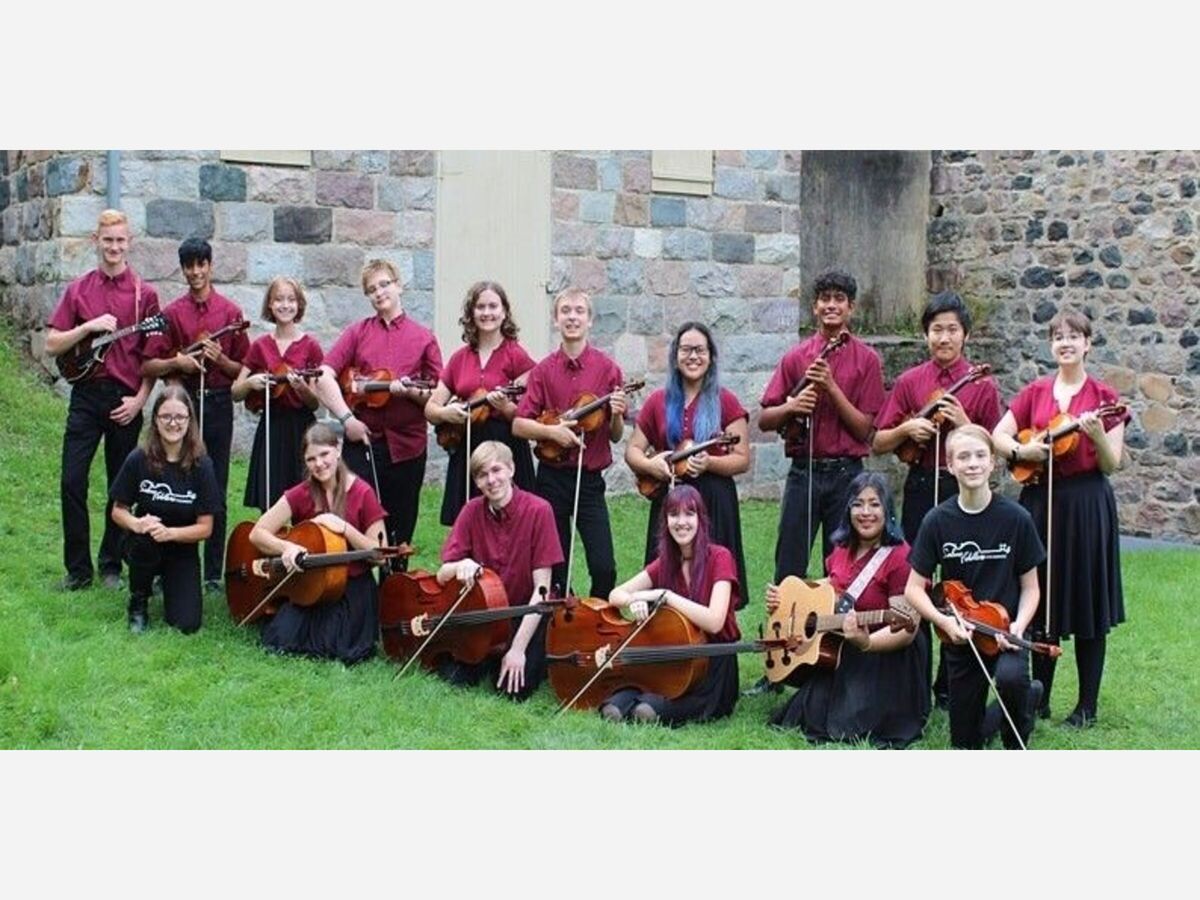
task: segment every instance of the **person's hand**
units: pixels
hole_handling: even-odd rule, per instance
[[[473,586],[478,573],[481,567],[477,562],[470,558],[466,558],[458,562],[455,568],[455,578],[463,585],[468,587]]]
[[[510,648],[503,657],[501,662],[499,676],[496,686],[511,694],[517,693],[524,688],[525,680],[525,653],[514,648]]]
[[[1093,443],[1097,443],[1104,438],[1104,429],[1102,421],[1095,411],[1089,411],[1082,414],[1078,417],[1078,421],[1081,431],[1089,437]]]
[[[621,417],[625,415],[627,408],[627,400],[626,395],[623,389],[618,387],[611,395],[609,402],[611,413],[614,418]]]
[[[653,476],[665,482],[670,482],[673,474],[672,467],[668,459],[670,455],[670,451],[664,451],[650,457],[650,463],[653,468]]]
[[[344,432],[347,440],[370,445],[370,437],[369,430],[366,425],[357,418],[353,416],[344,423]]]
[[[1018,461],[1041,463],[1045,462],[1049,456],[1049,445],[1043,441],[1031,441],[1017,446]]]
[[[906,421],[901,427],[906,437],[918,444],[926,444],[937,432],[937,428],[929,419],[921,417],[915,417]]]
[[[199,374],[205,371],[204,364],[196,357],[179,351],[174,358],[173,365],[175,369],[185,375],[194,374]]]
[[[862,651],[866,651],[870,645],[870,639],[869,632],[859,625],[855,611],[851,610],[844,616],[842,632],[846,640]]]
[[[649,605],[647,601],[642,599],[638,599],[631,602],[627,607],[632,617],[635,621],[641,621],[647,618],[649,614]]]
[[[144,404],[145,398],[134,395],[126,395],[121,401],[109,414],[109,418],[121,426],[128,425],[138,415]]]
[[[469,415],[466,408],[466,403],[461,401],[448,404],[444,407],[445,422],[457,425],[465,423]]]
[[[210,338],[206,338],[203,342],[203,349],[202,353],[203,357],[214,362],[218,362],[223,356],[220,344]]]
[[[84,329],[89,333],[99,333],[112,332],[117,329],[117,318],[112,314],[106,313],[89,320],[83,324]]]
[[[138,534],[148,534],[151,528],[161,524],[159,517],[149,514],[134,519],[132,531]]]
[[[160,521],[147,529],[146,533],[157,543],[167,543],[175,540],[176,529],[163,525]]]
[[[344,536],[346,534],[347,524],[345,520],[333,513],[326,512],[315,516],[311,521],[322,526],[335,534]]]
[[[790,414],[806,416],[811,414],[817,403],[819,396],[819,387],[815,384],[809,384],[796,395],[788,399],[786,406]]]
[[[496,389],[489,392],[486,397],[488,404],[493,408],[501,412],[505,411],[510,404],[509,398],[505,392],[499,389]]]
[[[270,384],[270,377],[268,373],[263,372],[254,374],[247,377],[246,382],[252,390],[261,391],[267,390]],[[289,382],[293,378],[289,373]]]
[[[303,554],[307,552],[305,548],[292,542],[285,542],[285,546],[280,557],[288,573],[300,571],[299,557]]]
[[[959,644],[966,643],[970,638],[969,628],[961,624],[958,619],[950,616],[942,616],[939,625],[950,639],[952,643]]]
[[[687,460],[687,472],[688,476],[694,478],[707,471],[710,457],[706,452],[701,452],[691,456]]]
[[[961,427],[971,423],[957,396],[945,394],[939,398],[939,410],[943,420],[949,422],[952,428]]]
[[[772,614],[777,611],[780,604],[780,594],[778,586],[773,584],[768,583],[766,587],[765,594],[766,610],[768,614]]]
[[[567,419],[563,419],[559,425],[552,426],[552,432],[550,439],[564,448],[577,447],[583,446],[583,440],[581,436],[571,429],[576,424],[575,420]]]
[[[822,388],[828,389],[833,380],[831,368],[826,360],[822,359],[817,359],[806,369],[805,376],[809,381]]]

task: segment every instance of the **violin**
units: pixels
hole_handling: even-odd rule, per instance
[[[944,414],[941,408],[944,398],[954,396],[964,387],[989,375],[992,369],[989,364],[974,366],[965,374],[946,389],[939,388],[930,393],[925,404],[909,418],[927,418],[940,429],[944,422]],[[925,449],[925,445],[907,437],[895,450],[896,456],[903,462],[910,465],[918,465]]]
[[[391,397],[391,384],[395,379],[391,370],[384,368],[376,369],[367,374],[360,373],[355,367],[348,367],[338,376],[338,383],[347,406],[353,411],[364,407],[377,409],[386,406]],[[425,379],[406,376],[399,379],[402,386],[422,390],[432,390],[435,384]]]
[[[55,365],[60,375],[70,384],[86,380],[96,375],[102,370],[105,357],[115,342],[127,336],[137,333],[161,333],[169,327],[166,319],[162,314],[157,314],[127,327],[105,334],[90,334],[55,358]]]
[[[616,390],[600,397],[587,392],[580,394],[569,409],[561,412],[551,409],[544,410],[536,421],[540,424],[548,426],[559,425],[564,419],[574,421],[573,431],[578,434],[589,434],[599,429],[605,423],[605,409]],[[538,458],[547,462],[562,462],[576,447],[563,447],[552,439],[537,440],[534,451]],[[640,379],[625,383],[620,390],[626,393],[633,393],[642,389],[645,385],[645,381]]]
[[[247,410],[257,414],[263,411],[266,401],[266,394],[269,390],[272,402],[281,399],[290,388],[289,375],[293,374],[306,380],[311,381],[320,377],[322,371],[318,368],[293,368],[285,362],[280,362],[267,373],[268,387],[262,391],[252,391],[246,396],[244,403]]]
[[[936,609],[946,614],[952,606],[964,622],[973,627],[971,638],[980,653],[990,657],[998,655],[1001,649],[995,636],[1002,635],[1009,644],[1057,659],[1061,654],[1061,647],[1054,644],[1028,641],[1009,632],[1010,618],[1006,609],[998,601],[977,601],[968,587],[958,580],[946,580],[935,585],[931,594],[931,599]],[[942,642],[949,642],[950,638],[941,628],[935,625],[935,630]]]
[[[777,430],[789,446],[794,446],[806,453],[811,433],[811,414],[809,415],[792,415],[785,419]],[[849,332],[843,331],[826,343],[814,361],[826,359],[832,352],[845,344],[849,338]],[[798,395],[813,382],[805,375],[788,394],[789,399]]]
[[[671,467],[673,479],[681,479],[687,477],[687,459],[711,448],[721,446],[726,447],[735,445],[740,442],[740,436],[727,433],[723,433],[711,439],[698,443],[688,439],[682,442],[676,450],[667,456],[667,462]],[[667,492],[668,484],[657,477],[641,474],[637,475],[637,489],[642,496],[653,501]]]
[[[502,581],[494,571],[484,568],[453,614],[447,615],[464,587],[456,578],[439,585],[435,574],[421,570],[392,574],[385,579],[379,590],[379,611],[384,650],[388,657],[398,662],[405,662],[422,646],[427,636],[441,625],[441,629],[421,652],[421,663],[427,669],[435,668],[437,661],[447,655],[462,663],[476,664],[490,657],[503,654],[512,640],[511,621],[532,613],[548,614],[566,601],[547,600],[540,603],[510,606]]]
[[[845,640],[839,632],[843,627],[846,616],[854,607],[854,600],[844,593],[838,593],[828,581],[808,581],[789,575],[779,584],[779,606],[768,616],[765,632],[774,641],[794,640],[795,644],[767,651],[766,676],[770,683],[792,682],[804,676],[814,668],[837,668]],[[891,601],[888,609],[856,612],[856,619],[862,627],[886,624],[892,632],[916,630],[918,617],[915,611],[903,600]]]
[[[489,392],[488,388],[480,387],[472,393],[465,403],[467,411],[470,415],[473,428],[486,422],[491,414],[492,408],[487,399]],[[466,432],[465,423],[442,422],[436,425],[435,432],[438,445],[448,452],[452,452],[464,440]],[[524,393],[525,385],[509,384],[496,389],[502,391],[510,400],[514,400]]]
[[[1031,428],[1023,429],[1015,436],[1019,444],[1050,443],[1055,459],[1070,456],[1077,448],[1080,436],[1080,422],[1068,413],[1060,412],[1052,418],[1047,428],[1035,431]],[[1037,483],[1046,467],[1045,461],[1019,460],[1010,464],[1010,474],[1019,484]],[[1102,405],[1094,412],[1101,418],[1126,416],[1127,408],[1123,403]]]
[[[216,341],[228,334],[237,334],[250,328],[249,320],[241,319],[236,322],[228,324],[211,333],[206,330],[201,330],[194,341],[178,352],[186,355],[194,355],[203,352],[205,342],[209,340]]]
[[[623,619],[618,607],[596,598],[584,598],[575,605],[557,609],[546,630],[547,676],[562,704],[569,703],[599,670],[612,660],[610,667],[600,675],[574,704],[584,708],[594,708],[615,691],[630,687],[676,700],[698,685],[706,675],[709,657],[785,648],[789,641],[759,640],[708,644],[705,633],[680,612],[662,604],[621,651],[616,653],[640,624]]]
[[[229,538],[225,560],[226,599],[232,616],[239,625],[273,615],[284,602],[306,607],[338,600],[344,595],[348,578],[347,564],[358,561],[379,562],[387,558],[413,555],[416,551],[408,545],[349,551],[346,538],[312,521],[305,521],[279,531],[277,535],[305,548],[305,552],[296,558],[301,571],[289,577],[281,557],[264,555],[250,540],[254,522],[244,521],[235,527]]]

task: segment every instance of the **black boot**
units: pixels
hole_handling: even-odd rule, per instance
[[[131,595],[128,608],[128,622],[131,633],[138,634],[142,633],[149,625],[148,596]]]

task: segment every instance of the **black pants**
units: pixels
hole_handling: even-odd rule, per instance
[[[117,382],[106,378],[77,383],[72,390],[62,448],[60,488],[65,567],[69,578],[78,581],[90,580],[94,574],[90,552],[90,528],[87,497],[90,468],[101,437],[104,441],[106,485],[110,488],[127,456],[136,446],[143,419],[141,412],[128,424],[120,427],[108,414],[119,405],[124,397],[136,393]],[[105,506],[104,531],[97,562],[101,575],[120,574],[122,566],[121,553],[121,529],[111,520],[112,500]]]
[[[164,618],[167,623],[184,633],[193,633],[201,627],[203,606],[200,577],[200,563],[197,545],[172,543],[157,545],[144,535],[130,535],[131,546],[128,554],[130,573],[130,611],[147,610],[154,577],[161,574],[163,584]]]
[[[845,516],[849,498],[849,484],[863,468],[861,459],[847,457],[834,460],[814,460],[812,495],[812,521],[810,534],[808,519],[808,463],[806,457],[793,460],[784,488],[775,553],[775,584],[790,575],[806,576],[813,541],[818,527],[822,530],[822,561],[833,551],[831,536]]]
[[[475,686],[485,680],[496,693],[518,702],[525,702],[537,689],[547,677],[546,641],[545,636],[550,616],[543,616],[526,649],[526,660],[524,670],[524,687],[516,693],[509,693],[501,687],[496,687],[502,657],[491,657],[477,664],[462,663],[448,656],[436,662],[435,671],[444,681],[460,686]],[[512,631],[514,637],[521,620],[516,620]]]
[[[580,484],[577,529],[581,537],[591,580],[589,596],[606,600],[616,584],[616,570],[610,522],[605,497],[605,484],[602,473],[584,470]],[[540,463],[536,479],[536,493],[548,501],[553,508],[564,559],[569,561],[572,537],[570,519],[573,509],[576,475],[575,467],[556,468]],[[567,562],[552,568],[552,583],[559,596],[566,595]]]
[[[206,389],[204,396],[203,437],[207,454],[212,460],[219,490],[220,504],[213,516],[213,530],[204,547],[204,581],[209,582],[222,582],[224,577],[223,562],[225,548],[227,492],[233,424],[233,403],[229,388]],[[200,415],[199,396],[193,393],[192,400],[196,415]]]
[[[982,723],[990,692],[987,681],[971,648],[966,645],[943,644],[943,657],[947,665],[949,693],[949,715],[952,747],[963,749],[981,749],[984,745]],[[995,657],[982,656],[983,660],[996,683],[997,689],[1025,742],[1032,731],[1035,711],[1025,709],[1030,681],[1028,650],[1002,651]],[[1006,749],[1017,749],[1019,745],[1006,718],[1000,728],[1003,742]]]
[[[388,514],[385,524],[390,544],[411,542],[417,522],[421,488],[423,483],[427,456],[423,453],[415,459],[398,462],[391,462],[385,440],[373,441],[369,454],[365,445],[359,442],[346,442],[343,449],[343,458],[352,471],[375,489],[375,474],[378,478],[379,500]],[[371,455],[373,455],[375,466],[372,471]]]
[[[934,507],[934,471],[917,466],[911,466],[905,482],[903,492],[902,527],[905,538],[910,545],[914,544],[919,527],[925,516]],[[947,678],[944,652],[940,650],[936,677],[932,668],[934,654],[932,650],[927,656],[927,677],[935,697],[948,695]],[[938,504],[959,493],[957,480],[948,472],[941,471],[938,488]],[[942,645],[941,641],[934,640],[931,628],[927,620],[922,619],[919,626],[931,646],[935,644]]]

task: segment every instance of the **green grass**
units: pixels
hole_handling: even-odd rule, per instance
[[[235,629],[221,598],[207,598],[202,631],[189,637],[162,625],[160,601],[151,604],[153,627],[139,638],[126,632],[124,593],[97,588],[68,594],[53,588],[62,575],[58,483],[65,403],[23,369],[6,335],[0,334],[0,412],[5,424],[0,446],[0,558],[4,559],[0,597],[0,747],[9,748],[803,748],[809,745],[797,734],[776,732],[764,723],[780,697],[743,698],[732,718],[679,729],[609,725],[590,712],[554,717],[555,699],[546,687],[526,705],[512,704],[487,690],[454,689],[423,673],[394,681],[395,667],[382,657],[356,667],[269,655],[260,649],[255,631]],[[1040,724],[1032,741],[1035,748],[1200,748],[1199,703],[1190,633],[1179,613],[1190,597],[1187,588],[1200,582],[1200,554],[1183,551],[1127,553],[1124,570],[1128,622],[1111,634],[1098,726],[1081,733],[1057,724],[1073,706],[1076,684],[1070,643],[1060,667],[1053,700],[1054,719]],[[761,591],[770,572],[778,507],[765,502],[746,502],[742,517],[753,595],[740,620],[744,633],[755,634],[762,616]],[[649,504],[639,498],[610,499],[620,576],[637,571]],[[444,531],[435,522],[441,494],[429,489],[422,500],[416,565],[434,566]],[[93,544],[98,543],[104,476],[99,453],[92,470]],[[236,460],[230,480],[231,523],[252,516],[239,505],[246,464]],[[935,711],[919,747],[948,747],[946,715]],[[760,675],[761,661],[746,654],[739,659],[744,686]]]

